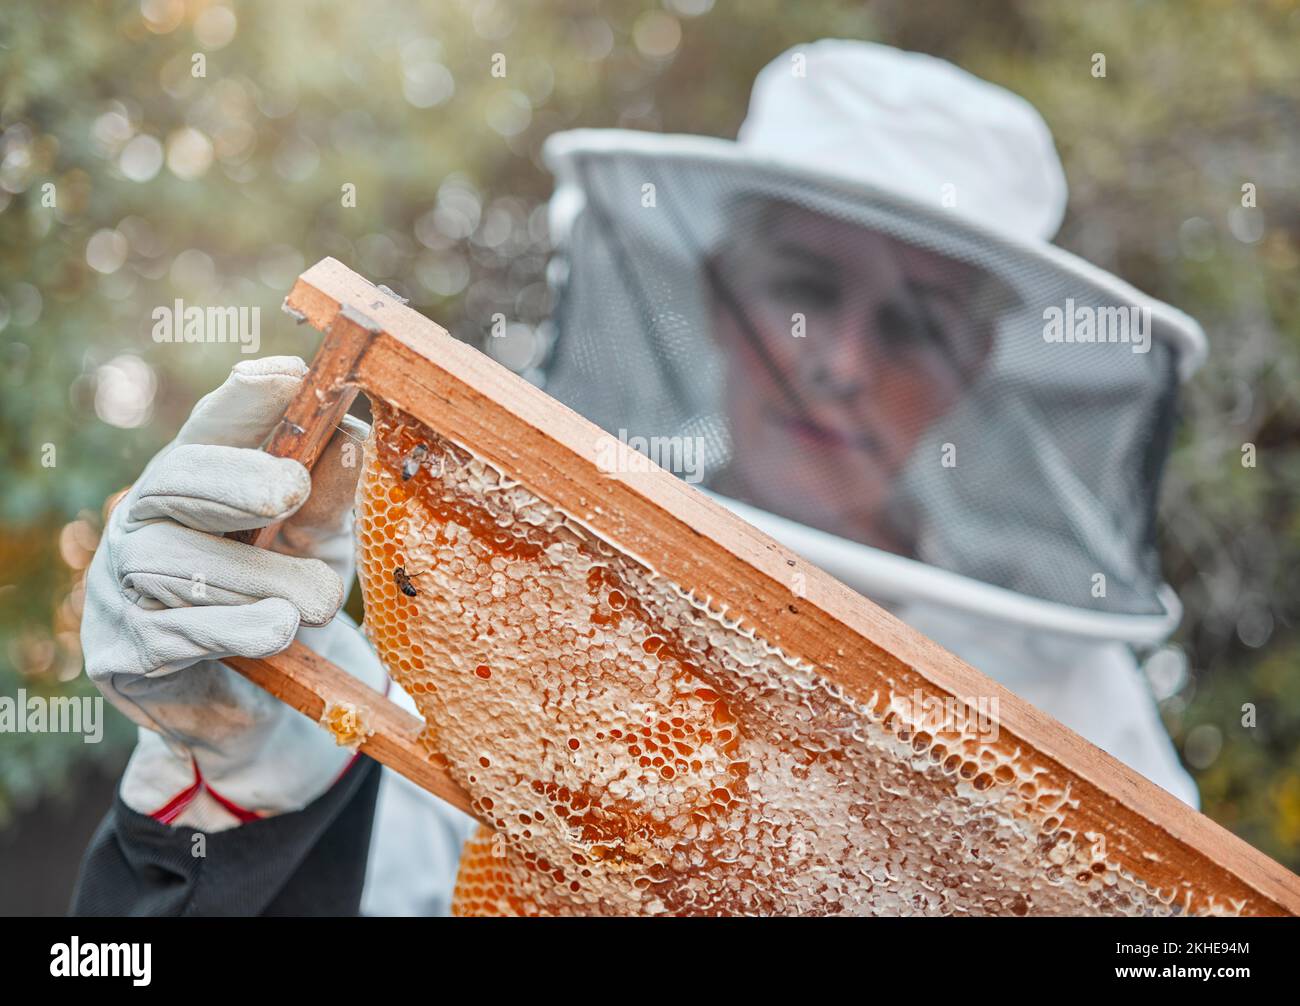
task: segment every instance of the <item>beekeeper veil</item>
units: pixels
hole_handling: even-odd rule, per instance
[[[557,307],[545,386],[550,393],[702,488],[868,597],[901,611],[941,610],[1098,643],[1144,644],[1162,640],[1178,622],[1179,603],[1160,578],[1154,527],[1157,490],[1173,430],[1178,382],[1199,364],[1205,340],[1194,320],[1051,244],[1067,201],[1064,176],[1046,125],[1030,104],[941,60],[863,42],[822,41],[784,53],[761,71],[738,140],[587,129],[553,135],[543,155],[558,180],[551,210]],[[919,614],[915,620],[944,643],[944,632]]]

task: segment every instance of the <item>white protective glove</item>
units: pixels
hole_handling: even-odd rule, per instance
[[[212,832],[259,817],[300,809],[325,791],[350,763],[352,754],[317,725],[218,661],[225,656],[267,657],[284,649],[296,635],[304,644],[373,687],[382,689],[387,675],[354,624],[338,612],[353,574],[352,509],[366,425],[348,416],[310,474],[297,462],[260,452],[308,370],[298,357],[271,357],[237,363],[223,385],[199,401],[174,441],[153,459],[126,496],[114,507],[88,574],[81,635],[87,673],[108,699],[143,728],[121,784],[121,797],[134,811]],[[267,550],[222,537],[225,532],[259,527],[288,518]]]

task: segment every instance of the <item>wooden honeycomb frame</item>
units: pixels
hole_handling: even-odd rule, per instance
[[[327,257],[302,274],[284,303],[289,312],[326,334],[306,381],[266,449],[312,466],[359,390],[382,400],[506,472],[543,500],[581,519],[593,533],[754,628],[770,643],[811,663],[846,694],[867,704],[883,690],[904,687],[941,701],[976,695],[996,698],[1000,744],[1032,752],[1052,779],[1076,798],[1067,823],[1076,834],[1102,836],[1108,862],[1156,890],[1187,892],[1185,911],[1235,910],[1250,915],[1300,914],[1300,878],[751,526],[667,472],[628,463],[612,475],[596,454],[610,448],[604,432],[337,261]],[[419,742],[424,723],[296,642],[279,655],[265,659],[230,658],[226,663],[315,721],[336,705],[362,710],[370,733],[359,748],[451,804],[472,813],[470,796]],[[242,537],[263,545],[275,531],[271,527]]]

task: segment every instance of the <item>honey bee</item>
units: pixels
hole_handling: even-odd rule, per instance
[[[418,573],[408,574],[403,566],[398,565],[393,571],[393,578],[396,585],[403,594],[409,597],[417,597],[418,591],[412,583],[412,579],[423,574],[424,571]]]
[[[401,470],[401,477],[404,482],[413,477],[418,471],[428,451],[427,444],[421,443],[416,445],[402,461]]]

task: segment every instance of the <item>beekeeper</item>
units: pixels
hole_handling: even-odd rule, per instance
[[[1164,640],[1181,617],[1177,599],[1160,579],[1154,534],[1157,490],[1173,427],[1177,387],[1204,356],[1204,337],[1193,320],[1050,244],[1066,208],[1066,180],[1046,124],[1026,101],[936,58],[854,41],[821,41],[780,55],[760,73],[737,141],[594,129],[553,135],[544,154],[558,181],[551,206],[556,311],[534,356],[549,392],[607,429],[632,436],[689,438],[703,450],[705,489],[771,534],[1187,802],[1198,799],[1162,725],[1135,654]],[[340,607],[354,570],[350,508],[359,466],[340,463],[345,444],[365,431],[349,420],[314,470],[258,452],[306,373],[298,358],[244,361],[209,395],[114,509],[89,573],[82,635],[89,676],[141,729],[115,805],[88,850],[73,907],[83,913],[445,913],[469,819],[393,773],[337,747],[324,731],[220,664],[224,655],[270,656],[296,638],[414,711]],[[286,518],[271,552],[220,536]]]

